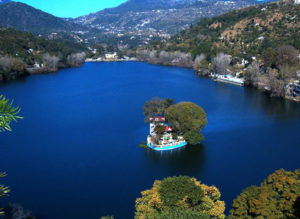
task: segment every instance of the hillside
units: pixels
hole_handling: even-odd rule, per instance
[[[300,50],[300,5],[296,5],[291,3],[280,2],[270,3],[233,11],[217,17],[211,18],[203,19],[198,23],[190,28],[174,36],[168,41],[155,42],[150,48],[160,50],[190,52],[195,56],[202,53],[206,54],[209,58],[215,55],[219,52],[224,52],[236,56],[242,57],[250,60],[252,56],[257,56],[262,54],[265,49],[270,48],[276,48],[282,45],[291,45]]]
[[[300,57],[299,53],[300,47],[300,4],[294,4],[293,1],[280,1],[233,11],[217,17],[203,19],[198,23],[174,36],[169,40],[155,41],[145,49],[141,49],[137,51],[138,58],[152,63],[189,67],[193,67],[199,75],[217,78],[220,76],[227,78],[228,73],[233,80],[242,80],[243,84],[256,87],[269,93],[273,96],[280,96],[295,100],[300,101],[299,83],[300,75]]]
[[[74,61],[74,58],[79,58],[74,56],[74,54],[84,54],[80,53],[86,50],[85,48],[78,44],[70,42],[60,42],[52,40],[47,40],[41,37],[37,37],[30,33],[26,32],[20,32],[13,29],[1,28],[0,31],[0,80],[5,80],[14,79],[18,77],[23,76],[29,73],[38,73],[54,71],[58,69],[70,66],[79,65],[84,61],[83,57],[79,60]]]
[[[35,34],[46,34],[54,32],[63,32],[78,31],[86,30],[88,29],[80,25],[69,22],[61,18],[59,18],[25,4],[17,2],[11,2],[0,5],[0,25],[4,27],[11,27],[18,30],[23,31],[27,31],[31,32]]]
[[[179,1],[171,0],[131,0],[115,8],[107,9],[85,16],[75,19],[75,22],[82,25],[99,30],[102,34],[115,38],[119,45],[143,45],[148,44],[151,40],[167,38],[181,30],[187,28],[192,24],[196,24],[202,17],[211,17],[225,13],[234,9],[243,8],[258,3],[254,0],[238,0],[234,1],[220,0],[205,0],[201,1],[195,0],[183,0]]]

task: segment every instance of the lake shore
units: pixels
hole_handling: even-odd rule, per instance
[[[194,63],[193,61],[189,62],[185,62],[183,63],[177,60],[176,62],[163,62],[158,59],[153,60],[145,58],[137,57],[138,62],[139,61],[146,62],[150,64],[165,66],[181,67],[182,68],[193,69],[196,75],[200,77],[209,78],[210,78],[215,81],[214,77],[211,77],[212,72],[208,69],[195,69],[194,67]],[[257,91],[268,93],[269,93],[272,98],[275,97],[276,97],[292,101],[299,103],[300,101],[300,96],[293,97],[293,96],[284,95],[279,97],[280,96],[272,96],[269,90],[265,89],[260,89],[260,88],[256,86],[252,86],[246,83],[242,85],[245,87],[256,87],[254,88],[258,90]],[[217,80],[218,82],[223,83],[228,83],[228,82],[220,80]],[[235,85],[240,86],[239,84],[236,84],[232,83]]]
[[[100,60],[99,58],[97,59],[88,58],[84,61],[87,62],[118,62],[133,61],[140,61],[136,58],[119,58],[103,59],[101,58]]]

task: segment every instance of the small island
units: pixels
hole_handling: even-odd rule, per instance
[[[145,117],[145,122],[150,122],[150,130],[149,134],[147,138],[147,146],[152,149],[159,151],[170,150],[183,147],[189,144],[194,145],[200,144],[204,139],[203,134],[202,136],[201,131],[207,123],[206,113],[201,107],[191,102],[182,102],[175,104],[173,99],[165,98],[167,99],[161,99],[157,97],[146,102],[143,108],[143,110]]]

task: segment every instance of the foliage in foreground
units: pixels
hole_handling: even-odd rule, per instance
[[[232,208],[230,212],[231,218],[235,219],[236,218],[270,218],[275,219],[288,218],[293,219],[300,218],[300,170],[296,170],[293,172],[286,171],[282,169],[272,174],[262,183],[260,187],[254,186],[249,187],[246,189],[234,200]]]
[[[22,119],[22,117],[18,116],[18,115],[20,111],[19,107],[13,107],[13,103],[11,100],[11,102],[7,99],[4,96],[0,95],[0,132],[9,131],[11,131],[10,123],[13,121],[17,122],[17,119]],[[4,186],[5,185],[0,184],[0,198],[6,195],[9,191],[8,187]],[[6,175],[5,173],[0,172],[0,178],[3,177],[7,176]],[[0,215],[4,214],[4,213],[1,208],[0,211]]]
[[[13,107],[13,101],[10,102],[9,100],[4,97],[5,96],[0,95],[0,132],[7,131],[11,131],[10,123],[13,121],[17,122],[17,119],[22,119],[22,117],[18,116],[18,115],[20,111],[19,107]]]
[[[220,200],[221,195],[217,187],[201,184],[196,179],[185,176],[181,176],[177,177],[170,177],[160,181],[155,181],[152,189],[141,192],[142,196],[136,200],[136,210],[135,219],[152,218],[212,218],[210,217],[219,218],[225,218],[224,212],[225,208],[225,203]]]
[[[0,185],[0,198],[8,194],[9,192],[9,188],[1,184]],[[0,178],[4,177],[7,175],[4,173],[0,173]],[[4,214],[3,209],[0,208],[0,216]]]

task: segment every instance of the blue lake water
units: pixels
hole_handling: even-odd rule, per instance
[[[281,168],[292,170],[300,168],[300,104],[278,99],[272,99],[255,90],[217,82],[196,77],[191,69],[165,67],[138,62],[125,62],[123,63],[87,63],[83,67],[63,70],[53,74],[30,76],[23,80],[0,84],[0,93],[11,99],[23,109],[21,113],[25,119],[13,125],[13,132],[0,134],[0,168],[9,175],[0,180],[11,188],[10,196],[0,200],[2,204],[9,203],[19,203],[36,215],[51,219],[97,219],[105,215],[113,215],[117,218],[133,218],[135,199],[140,196],[140,191],[151,188],[154,180],[176,175],[187,175],[195,177],[203,183],[218,186],[229,211],[233,199],[247,186],[260,184],[268,175]],[[201,146],[188,147],[170,152],[156,152],[137,147],[139,143],[146,139],[149,127],[144,122],[142,107],[145,101],[155,96],[173,98],[177,101],[192,101],[202,106],[207,113],[208,125],[203,131],[206,139]]]

